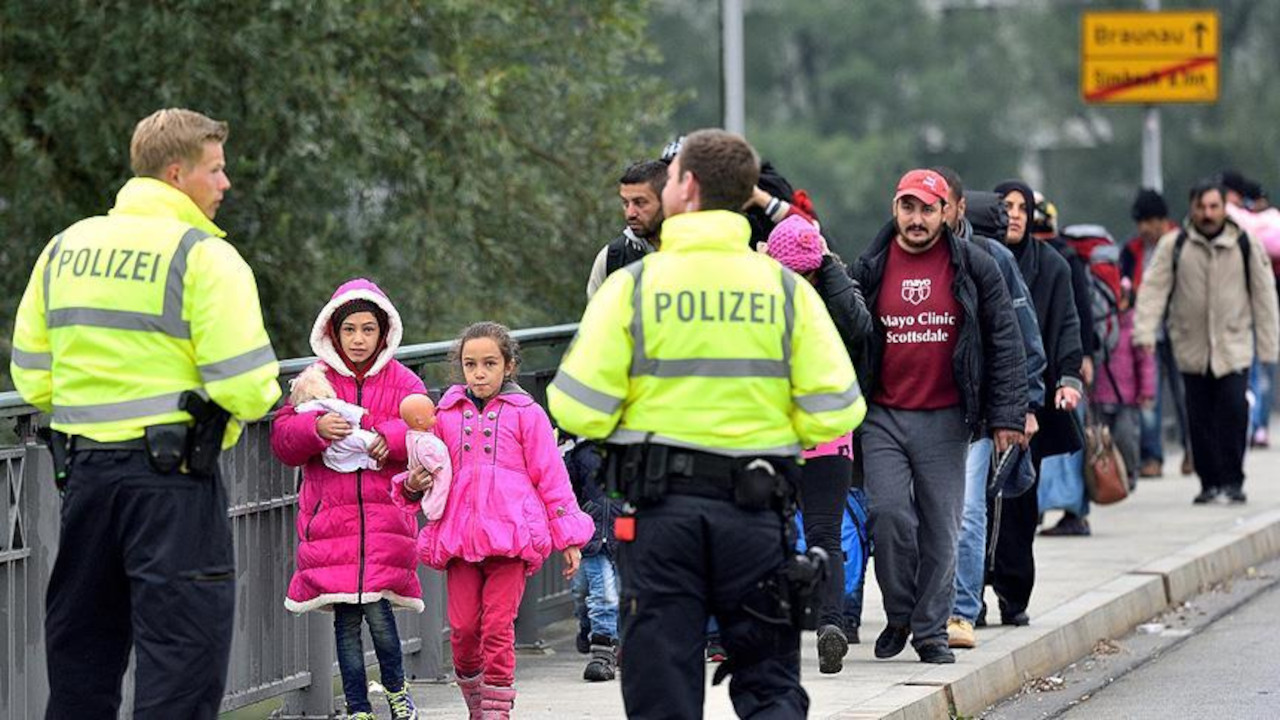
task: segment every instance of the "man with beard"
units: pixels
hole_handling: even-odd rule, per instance
[[[958,535],[965,494],[964,464],[970,438],[990,432],[999,451],[1022,441],[1027,405],[1025,358],[1013,306],[994,260],[972,244],[959,242],[943,221],[949,191],[946,180],[933,170],[914,170],[901,177],[892,206],[893,216],[857,263],[856,276],[865,290],[875,329],[870,339],[871,401],[864,428],[862,448],[877,580],[881,587],[888,624],[875,643],[875,657],[886,658],[900,654],[909,638],[923,663],[953,663],[946,626],[951,611]]]
[[[990,437],[980,436],[971,443],[967,453],[965,496],[958,545],[953,608],[947,627],[949,647],[970,649],[976,646],[973,624],[980,610],[984,583],[987,529],[987,479],[991,465],[993,442]],[[947,227],[961,242],[971,242],[995,259],[1012,302],[1026,359],[1026,375],[1028,388],[1026,420],[1023,443],[1028,442],[1038,429],[1035,413],[1044,403],[1044,375],[1046,360],[1034,309],[1030,300],[1030,293],[1023,280],[1012,252],[999,240],[978,235],[966,217],[967,207],[961,177],[949,167],[934,168],[947,180],[950,191],[943,213]],[[987,193],[993,211],[1003,212],[995,195]]]
[[[619,195],[622,201],[626,226],[621,234],[600,250],[594,261],[587,285],[587,295],[589,300],[608,275],[656,250],[660,243],[658,232],[664,217],[661,196],[667,175],[667,163],[655,160],[637,163],[628,167],[620,179]]]
[[[1271,266],[1264,247],[1227,217],[1225,190],[1210,180],[1198,184],[1190,191],[1191,221],[1160,239],[1138,295],[1134,344],[1152,349],[1160,322],[1167,317],[1168,335],[1185,388],[1188,416],[1188,431],[1194,466],[1203,486],[1193,503],[1206,504],[1223,495],[1231,503],[1245,503],[1243,464],[1248,423],[1247,391],[1250,368],[1256,354],[1262,362],[1276,362],[1280,317]]]
[[[1082,353],[1079,320],[1076,313],[1070,268],[1066,260],[1048,244],[1034,239],[1028,231],[1035,202],[1031,187],[1015,179],[997,185],[994,190],[1002,198],[1009,217],[1009,225],[1005,243],[1014,253],[1024,280],[1031,292],[1047,360],[1044,380],[1047,391],[1052,388],[1053,402],[1037,412],[1039,431],[1031,441],[1032,461],[1037,468],[1042,457],[1079,450],[1082,444],[1070,414],[1079,402],[1083,389],[1081,378]],[[1027,625],[1029,621],[1026,610],[1034,583],[1035,570],[1032,546],[1039,517],[1037,488],[1033,487],[1021,496],[1002,500],[999,527],[992,529],[996,544],[990,581],[999,600],[1002,625]],[[985,625],[985,610],[976,624]]]

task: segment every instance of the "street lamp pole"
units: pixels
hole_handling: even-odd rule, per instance
[[[1163,181],[1161,147],[1162,140],[1160,111],[1158,107],[1153,105],[1147,105],[1145,112],[1142,134],[1142,185],[1163,193]],[[1160,0],[1143,0],[1148,11],[1160,11]]]
[[[723,119],[724,129],[745,136],[745,84],[744,61],[743,0],[722,0],[721,9],[722,43],[722,65]]]

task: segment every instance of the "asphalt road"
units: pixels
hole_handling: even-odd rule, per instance
[[[1193,718],[1228,718],[1235,720],[1280,718],[1280,589],[1279,585],[1266,590],[1168,651],[1095,693],[1060,717],[1072,720]]]

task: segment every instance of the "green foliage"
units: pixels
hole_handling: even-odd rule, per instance
[[[7,355],[8,328],[35,255],[49,237],[80,217],[103,213],[128,175],[128,142],[135,121],[161,106],[187,106],[231,123],[227,156],[233,187],[217,219],[255,270],[275,347],[282,357],[309,353],[305,339],[315,313],[339,282],[357,275],[373,278],[391,295],[406,320],[407,341],[448,338],[467,322],[493,318],[517,327],[577,320],[592,255],[621,225],[614,194],[621,168],[663,142],[672,100],[651,68],[657,57],[644,40],[648,4],[617,0],[493,3],[476,0],[352,1],[69,2],[46,4],[6,0],[0,6],[0,256],[6,269],[0,303],[1,350]]]

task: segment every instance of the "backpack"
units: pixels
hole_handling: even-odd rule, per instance
[[[853,595],[862,582],[870,552],[870,540],[867,525],[867,516],[865,494],[861,488],[851,488],[845,499],[845,508],[841,531],[841,544],[844,557],[845,582],[843,596],[848,597]],[[795,520],[797,531],[797,552],[803,553],[807,548],[804,538],[802,513],[798,509],[795,513]]]
[[[606,256],[606,267],[605,271],[606,277],[614,272],[631,264],[643,258],[647,253],[635,247],[624,234],[614,239],[607,245]]]
[[[1089,300],[1093,318],[1093,332],[1096,347],[1107,357],[1119,345],[1120,331],[1120,311],[1119,302],[1122,292],[1121,248],[1103,226],[1090,224],[1068,225],[1061,233],[1067,243],[1087,265],[1089,270]]]

